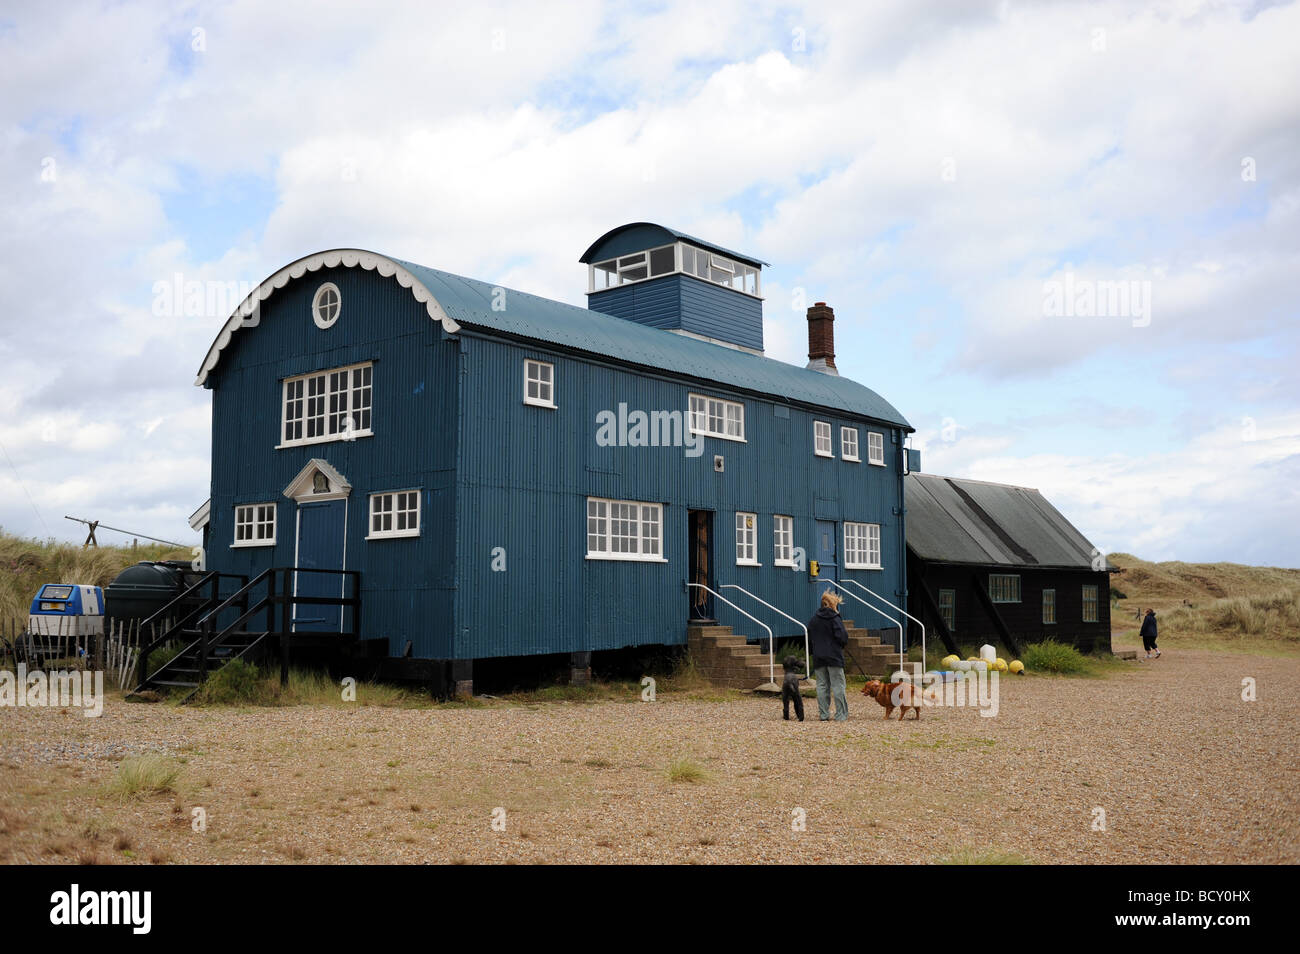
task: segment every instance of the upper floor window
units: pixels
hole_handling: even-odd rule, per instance
[[[531,359],[525,359],[524,403],[531,405],[550,408],[555,408],[554,395],[554,365]]]
[[[662,504],[594,498],[587,498],[587,559],[598,559],[664,562],[662,546]]]
[[[743,404],[697,394],[689,394],[690,412],[690,429],[692,433],[743,441],[745,437],[744,428],[744,408]]]
[[[1055,589],[1044,589],[1042,593],[1042,622],[1045,624],[1054,624],[1057,622],[1056,611],[1056,593]]]
[[[761,278],[759,268],[730,256],[683,242],[678,242],[590,264],[588,290],[593,292],[676,273],[688,275],[757,297],[761,295]]]
[[[815,452],[816,456],[833,457],[831,426],[830,422],[814,421]]]
[[[774,518],[774,564],[780,566],[794,566],[793,551],[793,518],[789,516],[777,515]]]
[[[880,526],[876,524],[845,522],[845,568],[881,569]]]
[[[371,435],[372,383],[372,364],[367,363],[289,378],[283,382],[282,446],[351,439]]]
[[[235,527],[233,547],[272,546],[276,541],[276,506],[273,502],[235,506]]]
[[[736,564],[741,565],[758,565],[756,554],[756,540],[757,518],[755,513],[737,512],[736,517]]]
[[[319,286],[313,298],[312,307],[313,320],[319,328],[324,329],[331,327],[338,319],[341,313],[341,294],[337,286],[329,281]]]
[[[1021,602],[1020,576],[1007,574],[989,574],[989,593],[991,600],[995,603],[1017,603]]]
[[[860,460],[857,428],[841,427],[841,456],[843,460],[856,462]]]
[[[409,490],[405,491],[376,493],[370,495],[370,529],[367,539],[391,537],[407,537],[418,536],[420,532],[420,490]]]
[[[869,463],[871,464],[883,466],[885,462],[883,444],[883,434],[875,432],[868,432]]]
[[[1098,622],[1098,587],[1094,585],[1082,586],[1082,622]]]

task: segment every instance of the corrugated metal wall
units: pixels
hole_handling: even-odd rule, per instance
[[[760,299],[696,278],[675,274],[594,293],[588,297],[591,309],[657,328],[686,330],[707,337],[730,342],[761,351],[763,347],[762,304]]]
[[[457,342],[443,340],[441,328],[398,282],[361,269],[335,268],[312,273],[274,293],[263,306],[260,326],[236,332],[213,376],[213,457],[209,568],[252,574],[268,567],[294,565],[296,506],[282,491],[312,458],[325,459],[353,485],[348,509],[346,566],[363,573],[363,635],[388,638],[394,654],[410,639],[418,656],[449,656],[454,585],[454,486]],[[373,360],[373,436],[279,449],[282,384],[284,377]],[[367,541],[368,496],[371,492],[422,487],[422,534],[417,538]],[[273,548],[231,548],[235,504],[270,501],[277,503],[277,542]],[[311,321],[311,298],[324,281],[333,281],[341,291],[342,310],[338,323],[325,331]]]
[[[466,658],[611,648],[651,643],[681,644],[686,640],[687,510],[714,510],[714,558],[718,583],[738,583],[803,620],[813,614],[820,591],[807,574],[773,566],[773,514],[794,516],[796,545],[812,551],[814,518],[881,523],[883,571],[844,571],[876,591],[897,596],[904,586],[898,436],[885,427],[790,407],[788,417],[778,417],[776,404],[712,388],[698,388],[465,332],[461,404],[466,408],[460,466],[456,655]],[[629,410],[685,410],[691,390],[742,400],[746,407],[746,443],[706,437],[702,456],[689,458],[681,447],[600,447],[596,440],[596,413],[627,403]],[[665,564],[586,559],[586,500],[588,495],[664,503]],[[527,406],[522,401],[523,360],[532,357],[554,362],[557,410]],[[839,424],[857,425],[864,457],[869,428],[885,433],[887,468],[839,460]],[[757,512],[759,568],[735,565],[734,521],[736,511]],[[813,419],[828,420],[835,426],[835,459],[813,455]],[[798,629],[760,607],[755,613],[780,634]],[[752,636],[762,631],[723,606],[721,617]],[[506,551],[506,571],[493,571],[490,556],[500,546]],[[882,623],[865,612],[845,612],[871,626]],[[714,454],[725,456],[724,472],[714,471]]]

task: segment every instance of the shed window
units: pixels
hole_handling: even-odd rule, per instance
[[[880,526],[876,524],[846,522],[844,526],[845,544],[845,567],[851,569],[881,569]]]
[[[737,512],[736,517],[736,564],[741,565],[759,565],[756,556],[756,540],[757,518],[755,513]]]
[[[412,490],[370,494],[370,530],[367,539],[419,536],[420,530],[420,490]]]
[[[856,462],[860,460],[859,456],[858,433],[857,428],[841,427],[841,456],[843,460]]]
[[[286,379],[283,385],[282,447],[339,440],[349,440],[372,434],[373,365],[366,363]]]
[[[940,615],[949,632],[955,632],[955,589],[940,589],[938,603]]]
[[[833,457],[831,426],[829,422],[814,421],[815,452],[816,456]]]
[[[233,547],[273,546],[276,541],[276,506],[273,502],[235,506],[235,527]]]
[[[690,429],[692,433],[740,441],[744,441],[744,404],[733,402],[698,394],[689,394],[690,416]]]
[[[875,465],[884,466],[883,434],[876,432],[868,432],[869,463]]]
[[[778,514],[774,518],[774,565],[790,567],[794,567],[793,548],[793,517]]]
[[[1045,624],[1055,624],[1057,621],[1056,610],[1056,593],[1055,589],[1044,589],[1042,595],[1042,622]]]
[[[551,408],[555,408],[554,397],[554,368],[551,364],[535,360],[527,359],[525,363],[524,402],[530,405]]]
[[[1017,603],[1021,602],[1020,581],[1019,575],[996,574],[989,574],[989,593],[991,600],[995,603]]]
[[[587,498],[587,559],[596,559],[664,562],[662,550],[662,504],[594,498]]]
[[[1094,585],[1087,585],[1082,587],[1082,622],[1098,622],[1098,587]]]
[[[341,313],[341,294],[335,284],[327,282],[319,286],[313,298],[312,307],[313,322],[320,328],[325,329],[331,327],[338,319]]]

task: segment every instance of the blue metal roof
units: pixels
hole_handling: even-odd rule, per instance
[[[638,250],[681,240],[711,250],[752,265],[764,267],[770,264],[747,254],[737,252],[668,227],[648,222],[632,222],[612,229],[593,242],[578,260],[583,264],[615,257]],[[629,232],[636,233],[637,241],[631,243],[638,248],[626,247],[615,241],[621,234]],[[648,243],[639,235],[643,232],[660,236]],[[602,252],[603,248],[612,243],[613,247]]]
[[[453,321],[481,329],[525,337],[616,360],[798,402],[842,411],[912,430],[904,417],[874,391],[849,379],[803,368],[787,363],[643,325],[592,310],[505,288],[505,308],[493,311],[494,291],[498,286],[408,262],[393,260],[411,272],[427,289]]]

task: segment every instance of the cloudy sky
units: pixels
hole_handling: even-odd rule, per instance
[[[583,305],[587,278],[576,257],[607,228],[635,219],[659,222],[764,258],[768,354],[805,363],[804,304],[823,299],[836,308],[839,369],[882,393],[913,423],[926,471],[1038,486],[1099,547],[1155,558],[1300,565],[1300,304],[1300,8],[1266,3],[847,2],[843,3],[313,3],[4,3],[0,8],[0,361],[0,527],[27,536],[77,537],[68,513],[183,542],[193,541],[185,517],[208,496],[209,394],[191,382],[225,314],[217,305],[156,314],[160,284],[176,280],[254,285],[294,258],[328,247],[360,247]]]

